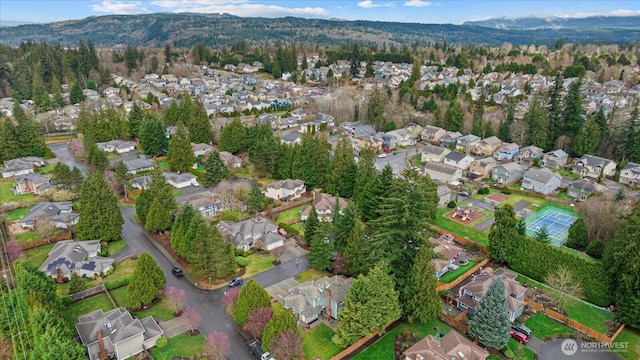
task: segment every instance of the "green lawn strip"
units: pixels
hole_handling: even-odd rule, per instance
[[[312,268],[309,269],[298,274],[294,276],[295,280],[301,283],[305,282],[309,280],[316,280],[321,278],[325,276],[329,277],[333,276],[332,274],[326,271],[322,271]]]
[[[559,170],[554,170],[555,173],[557,173],[562,176],[573,180],[580,178],[580,176],[576,174],[571,171],[563,169],[557,169]]]
[[[201,354],[203,345],[206,341],[204,335],[200,334],[196,336],[190,336],[184,333],[169,339],[168,344],[162,348],[153,347],[149,351],[155,360],[171,360],[175,357],[186,357],[190,358]]]
[[[50,244],[31,249],[25,251],[25,255],[35,266],[39,267],[43,264],[47,257],[48,252],[52,249],[55,244],[54,243]]]
[[[29,206],[12,211],[7,214],[7,220],[10,222],[16,221],[20,219],[26,215],[30,210],[33,206]]]
[[[302,222],[301,222],[290,225],[293,228],[299,231],[300,235],[304,235],[304,227]]]
[[[573,199],[567,196],[567,195],[566,191],[561,191],[563,192],[558,193],[555,197],[561,200],[569,201],[573,201]]]
[[[135,315],[142,319],[150,316],[157,318],[164,321],[170,320],[174,318],[173,311],[169,307],[169,305],[162,299],[159,301],[150,308],[146,310],[140,312],[136,312]]]
[[[172,196],[177,197],[183,195],[183,191],[181,190],[176,190],[172,192]]]
[[[297,207],[286,210],[280,213],[277,219],[277,223],[286,222],[300,217],[300,211],[302,210],[303,206],[299,206],[301,207]]]
[[[167,160],[160,160],[158,163],[159,168],[164,171],[166,170],[170,170],[170,167]]]
[[[108,290],[111,296],[119,307],[127,307],[127,303],[126,303],[128,284],[127,286],[123,286],[112,290]]]
[[[41,174],[47,174],[51,172],[52,172],[56,165],[55,163],[42,167],[38,168],[38,173]]]
[[[323,323],[315,326],[310,330],[302,334],[303,338],[303,347],[306,360],[307,359],[317,359],[328,360],[344,349],[331,341],[334,331],[329,327]]]
[[[532,330],[533,335],[542,340],[554,335],[564,335],[573,334],[576,332],[567,326],[555,320],[549,318],[543,313],[539,313],[529,318],[526,322],[526,326]]]
[[[597,263],[601,262],[601,261],[592,257],[581,251],[564,246],[560,246],[559,249],[566,252],[572,253],[572,254],[585,259],[586,260],[590,262]]]
[[[515,359],[520,360],[534,360],[534,355],[533,351],[528,348],[524,345],[511,338],[510,338],[507,345],[515,355]]]
[[[448,271],[438,280],[441,282],[445,283],[449,283],[453,281],[477,264],[477,262],[470,260],[467,264],[452,272],[453,271]]]
[[[430,334],[435,336],[436,332],[433,327],[438,327],[440,332],[446,333],[452,329],[449,326],[437,320],[434,320],[427,323],[401,324],[381,338],[362,352],[351,359],[356,360],[368,360],[372,359],[383,360],[394,360],[394,342],[395,336],[405,329],[414,334],[420,339]]]
[[[487,247],[488,243],[488,232],[481,232],[471,227],[457,223],[457,222],[447,218],[444,215],[452,210],[448,208],[446,208],[438,211],[437,215],[433,224],[447,231],[466,238],[470,240],[478,243]]]
[[[102,309],[103,312],[108,312],[114,308],[107,295],[103,293],[101,293],[81,301],[76,302],[67,306],[64,311],[64,317],[67,323],[75,334],[75,326],[78,322],[78,317],[99,309]]]
[[[623,330],[621,334],[617,337],[616,337],[615,341],[621,343],[626,343],[626,349],[621,349],[617,351],[624,359],[629,360],[635,360],[640,359],[640,334],[631,330],[627,329]]]
[[[276,256],[270,255],[253,254],[246,257],[249,263],[246,267],[246,271],[244,276],[247,277],[251,276],[266,270],[274,266],[273,265],[272,262],[276,260]]]
[[[127,245],[125,241],[122,239],[118,239],[120,240],[112,241],[108,242],[108,250],[109,256],[113,256],[114,255]]]
[[[15,182],[15,178],[9,178],[5,179],[0,179],[0,198],[1,203],[8,203],[13,202],[24,203],[35,202],[38,198],[33,194],[15,195],[11,189]]]
[[[36,232],[27,232],[29,233],[24,233],[16,235],[17,240],[21,243],[26,243],[34,241],[43,240],[42,235]]]

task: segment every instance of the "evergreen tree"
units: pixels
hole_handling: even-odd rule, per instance
[[[261,308],[271,308],[271,296],[263,289],[259,283],[252,279],[251,279],[242,287],[238,296],[233,317],[235,323],[241,326],[244,326],[250,313],[254,310]]]
[[[20,157],[29,156],[33,156],[44,157],[46,152],[46,148],[42,131],[39,124],[31,117],[26,115],[18,101],[14,101],[13,116],[17,124],[16,129],[17,140],[19,144],[20,153]]]
[[[430,247],[426,246],[422,246],[419,251],[413,265],[410,270],[409,279],[406,292],[408,301],[402,304],[404,308],[403,313],[406,314],[408,322],[415,322],[426,323],[436,319],[438,314],[442,311],[442,307],[437,289],[437,283],[436,272],[432,262],[434,254]]]
[[[568,236],[566,246],[574,249],[583,250],[587,245],[587,237],[584,219],[579,218],[571,225],[568,231]]]
[[[145,230],[152,232],[158,232],[169,229],[171,227],[172,215],[174,214],[165,211],[164,204],[162,204],[158,198],[154,198],[146,217]]]
[[[369,99],[367,110],[367,119],[370,124],[374,126],[374,128],[380,130],[384,122],[384,112],[385,102],[383,96],[377,88],[375,88]]]
[[[335,247],[337,252],[343,253],[345,249],[347,244],[347,240],[351,234],[357,221],[358,221],[356,209],[352,204],[348,204],[342,211],[342,215],[338,217],[334,217],[333,226],[335,230]]]
[[[575,137],[584,122],[584,111],[582,107],[582,97],[580,93],[581,82],[578,80],[572,83],[563,101],[562,124],[562,134],[571,137]]]
[[[287,311],[279,311],[275,312],[265,327],[263,333],[261,340],[261,344],[263,351],[267,351],[271,350],[272,341],[281,334],[290,330],[296,331],[297,327],[297,323],[295,318]]]
[[[165,130],[160,120],[148,118],[143,121],[140,127],[138,134],[140,138],[140,144],[146,155],[154,157],[164,155],[167,153],[168,145],[168,140],[165,135]]]
[[[444,126],[446,130],[453,131],[460,131],[464,122],[464,111],[458,101],[453,100],[455,101],[451,101],[446,111],[444,119]]]
[[[373,57],[368,55],[365,69],[365,73],[364,77],[367,78],[373,78],[375,74],[375,70],[373,66]]]
[[[637,204],[632,212],[617,230],[613,242],[604,249],[603,261],[605,268],[610,276],[615,302],[618,308],[617,315],[622,322],[635,329],[640,329],[640,271],[638,271],[638,264],[640,264],[640,243],[638,240],[640,237],[640,206]]]
[[[636,100],[634,104],[628,120],[623,126],[618,135],[618,143],[622,153],[622,158],[623,160],[627,159],[634,162],[640,162],[640,142],[636,140],[640,137],[640,101]]]
[[[296,149],[296,154],[292,164],[292,177],[304,181],[309,189],[320,188],[324,186],[326,176],[329,172],[330,156],[330,152],[331,147],[323,133],[314,135],[308,133],[303,135],[301,146]]]
[[[355,184],[353,198],[359,215],[365,222],[375,218],[378,204],[378,199],[372,195],[377,195],[379,186],[378,178],[375,167],[373,152],[369,148],[361,151],[355,178]]]
[[[99,239],[105,241],[114,241],[119,239],[122,226],[124,221],[117,203],[117,199],[111,190],[100,172],[94,172],[86,179],[82,185],[80,196],[82,200],[82,204],[79,211],[79,220],[74,230],[80,240],[90,240]]]
[[[344,197],[345,188],[350,186],[345,181],[345,176],[349,171],[349,170],[355,163],[353,153],[353,148],[348,138],[344,136],[338,143],[334,152],[333,159],[331,160],[329,173],[327,176],[326,192],[332,194],[338,194]],[[350,187],[354,187],[352,183]]]
[[[319,270],[327,270],[331,269],[334,246],[333,231],[329,223],[321,223],[314,233],[312,238],[310,238],[310,246],[309,263],[315,268]]]
[[[187,201],[181,208],[171,230],[171,245],[173,250],[181,257],[186,258],[186,248],[185,243],[187,240],[187,234],[192,220],[196,215],[195,209]]]
[[[343,177],[343,180],[341,185],[341,189],[339,193],[342,197],[350,199],[353,198],[357,169],[357,165],[354,161],[349,167]]]
[[[348,271],[352,276],[356,276],[365,273],[368,267],[368,262],[366,259],[366,248],[367,246],[365,236],[365,227],[364,223],[357,219],[349,233],[344,248],[341,252],[347,261]]]
[[[543,227],[538,228],[535,233],[533,237],[537,240],[544,243],[548,243],[552,240],[551,239],[548,228],[545,226],[541,226]]]
[[[164,287],[166,280],[163,270],[149,253],[143,252],[137,259],[131,281],[127,289],[127,305],[133,309],[140,309],[145,305],[150,303],[157,298],[160,292]]]
[[[360,54],[359,47],[357,43],[353,43],[352,45],[352,49],[350,59],[350,68],[349,72],[352,77],[354,77],[358,74],[359,70],[360,62]]]
[[[51,88],[52,100],[55,106],[62,107],[66,105],[65,101],[62,94],[63,90],[57,76],[53,75],[51,83]]]
[[[84,97],[82,89],[79,83],[80,82],[75,82],[72,86],[70,92],[70,103],[72,104],[76,104],[81,103],[84,99]]]
[[[547,146],[545,149],[549,149],[555,145],[557,139],[562,135],[563,123],[563,106],[562,102],[563,82],[562,72],[558,71],[553,85],[549,90],[549,99],[548,103],[549,111],[549,125]]]
[[[509,317],[509,309],[506,294],[505,286],[503,277],[499,276],[492,281],[484,297],[480,300],[478,308],[475,315],[469,322],[469,334],[472,338],[476,338],[483,344],[497,349],[501,349],[505,347],[510,337],[510,333],[511,323]]]
[[[604,140],[608,139],[611,134],[610,131],[608,124],[607,119],[604,113],[604,107],[601,106],[598,111],[594,117],[594,122],[598,125],[600,132],[601,135]]]
[[[213,134],[210,122],[205,109],[204,104],[196,100],[192,105],[192,115],[188,126],[189,130],[189,137],[191,142],[196,143],[201,143],[210,144],[213,138]]]
[[[166,215],[170,218],[177,209],[177,205],[173,196],[171,187],[167,183],[165,178],[159,169],[156,169],[151,175],[151,180],[148,188],[142,190],[136,202],[136,214],[141,221],[146,222],[150,210],[155,199],[157,199],[163,205],[163,209],[166,213],[172,215]],[[166,216],[162,216],[162,218],[166,218]]]
[[[137,101],[134,101],[131,111],[129,114],[128,121],[129,133],[131,137],[138,137],[140,126],[143,120],[144,116],[142,110]]]
[[[572,152],[575,157],[580,157],[585,154],[595,155],[597,151],[598,146],[602,139],[600,127],[599,126],[594,119],[589,119],[579,130],[572,145]]]
[[[515,103],[512,101],[509,102],[508,112],[507,116],[505,120],[500,122],[498,133],[498,138],[502,139],[505,142],[511,142],[510,126],[512,125],[515,120]]]
[[[534,145],[543,148],[547,148],[549,122],[548,115],[548,111],[538,97],[535,97],[530,107],[524,116],[523,121],[527,129],[528,141],[525,141],[525,143]]]
[[[181,110],[178,106],[176,101],[172,101],[171,103],[164,112],[163,121],[164,126],[168,127],[169,126],[175,126],[179,120],[179,119],[181,115]]]
[[[306,241],[310,243],[318,229],[319,223],[316,210],[314,205],[312,202],[309,215],[305,222],[305,229],[304,233]]]
[[[233,121],[223,128],[220,134],[220,138],[219,147],[220,151],[227,151],[235,154],[236,153],[247,148],[247,130],[244,126],[240,121],[239,118],[235,118]]]
[[[88,148],[88,153],[87,160],[88,164],[92,166],[94,172],[102,173],[106,169],[109,164],[108,156],[106,152],[100,149],[94,144],[90,144],[85,148]]]
[[[18,138],[17,130],[16,128],[10,119],[6,118],[7,119],[0,119],[0,138],[4,141],[0,141],[0,161],[8,160],[13,159],[20,157],[20,153],[21,151]]]
[[[494,261],[502,263],[506,262],[513,249],[512,244],[516,243],[521,238],[516,226],[518,222],[515,217],[515,213],[513,207],[510,205],[505,205],[500,207],[496,208],[495,217],[495,221],[492,225],[488,237],[488,254]]]
[[[193,164],[195,160],[189,137],[189,133],[184,125],[179,121],[176,131],[172,136],[168,152],[167,160],[171,169],[174,171],[181,172],[187,171]]]
[[[208,157],[204,169],[203,184],[206,186],[210,186],[214,187],[218,185],[222,180],[229,177],[229,170],[224,162],[220,157],[219,151],[213,151]]]
[[[178,249],[180,255],[190,262],[202,267],[203,271],[207,264],[205,259],[199,259],[200,254],[197,252],[202,250],[203,244],[199,242],[206,241],[205,245],[210,245],[209,239],[212,233],[212,228],[199,212],[196,213],[191,220],[188,227],[183,241]],[[198,248],[196,248],[196,243],[200,243]],[[206,255],[210,255],[208,252]]]
[[[389,274],[389,269],[385,262],[379,262],[369,272],[366,276],[360,275],[351,285],[345,298],[345,307],[340,310],[340,321],[333,337],[333,342],[341,346],[348,346],[361,338],[372,334],[377,329],[383,334],[387,324],[399,318],[401,312],[397,293],[395,287],[393,276]]]
[[[266,204],[266,197],[262,192],[257,181],[253,181],[251,189],[249,195],[249,199],[247,200],[247,204],[249,209],[252,213],[256,213],[262,210]]]

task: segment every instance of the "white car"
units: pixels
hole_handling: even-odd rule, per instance
[[[379,158],[386,158],[387,156],[387,154],[386,153],[382,153],[377,156]]]
[[[200,186],[199,182],[195,181],[194,182],[193,180],[192,185],[197,187]]]

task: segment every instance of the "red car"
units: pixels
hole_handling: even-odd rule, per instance
[[[527,344],[528,340],[527,336],[524,334],[520,332],[513,329],[510,329],[510,334],[513,339],[523,344]]]
[[[277,233],[281,235],[282,236],[286,236],[287,234],[287,233],[284,229],[280,228],[278,228]]]

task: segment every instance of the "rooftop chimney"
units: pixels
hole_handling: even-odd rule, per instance
[[[327,288],[326,291],[327,300],[326,311],[327,316],[331,317],[331,289]]]
[[[99,353],[98,355],[99,359],[107,359],[108,357],[108,353],[104,345],[104,343],[101,330],[98,330],[97,334],[97,338],[99,347]]]
[[[56,281],[59,283],[63,283],[64,279],[64,277],[60,268],[57,268],[56,271]]]

